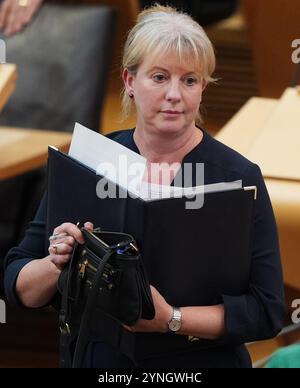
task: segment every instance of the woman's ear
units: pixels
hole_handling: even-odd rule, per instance
[[[129,72],[127,68],[126,68],[123,70],[122,77],[126,91],[130,97],[133,96],[134,77],[130,72]]]

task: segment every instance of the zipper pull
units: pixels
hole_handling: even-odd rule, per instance
[[[83,279],[85,275],[85,271],[88,264],[88,260],[86,260],[80,264],[79,265],[79,278],[82,279]]]

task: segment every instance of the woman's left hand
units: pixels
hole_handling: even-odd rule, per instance
[[[155,316],[153,320],[140,319],[135,325],[131,326],[123,325],[126,329],[132,332],[168,332],[168,323],[172,316],[172,308],[166,301],[163,296],[159,293],[155,287],[150,286],[154,305],[155,309]]]

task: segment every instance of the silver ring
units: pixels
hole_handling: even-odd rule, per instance
[[[67,236],[67,233],[63,232],[65,233],[54,234],[49,237],[49,241],[53,241],[65,236]]]
[[[19,6],[22,7],[27,7],[29,2],[28,0],[19,0],[18,3]]]

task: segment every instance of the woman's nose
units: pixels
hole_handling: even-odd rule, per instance
[[[173,81],[169,83],[168,88],[166,92],[166,99],[169,101],[173,102],[177,102],[181,100],[181,95],[179,83],[177,81]]]

